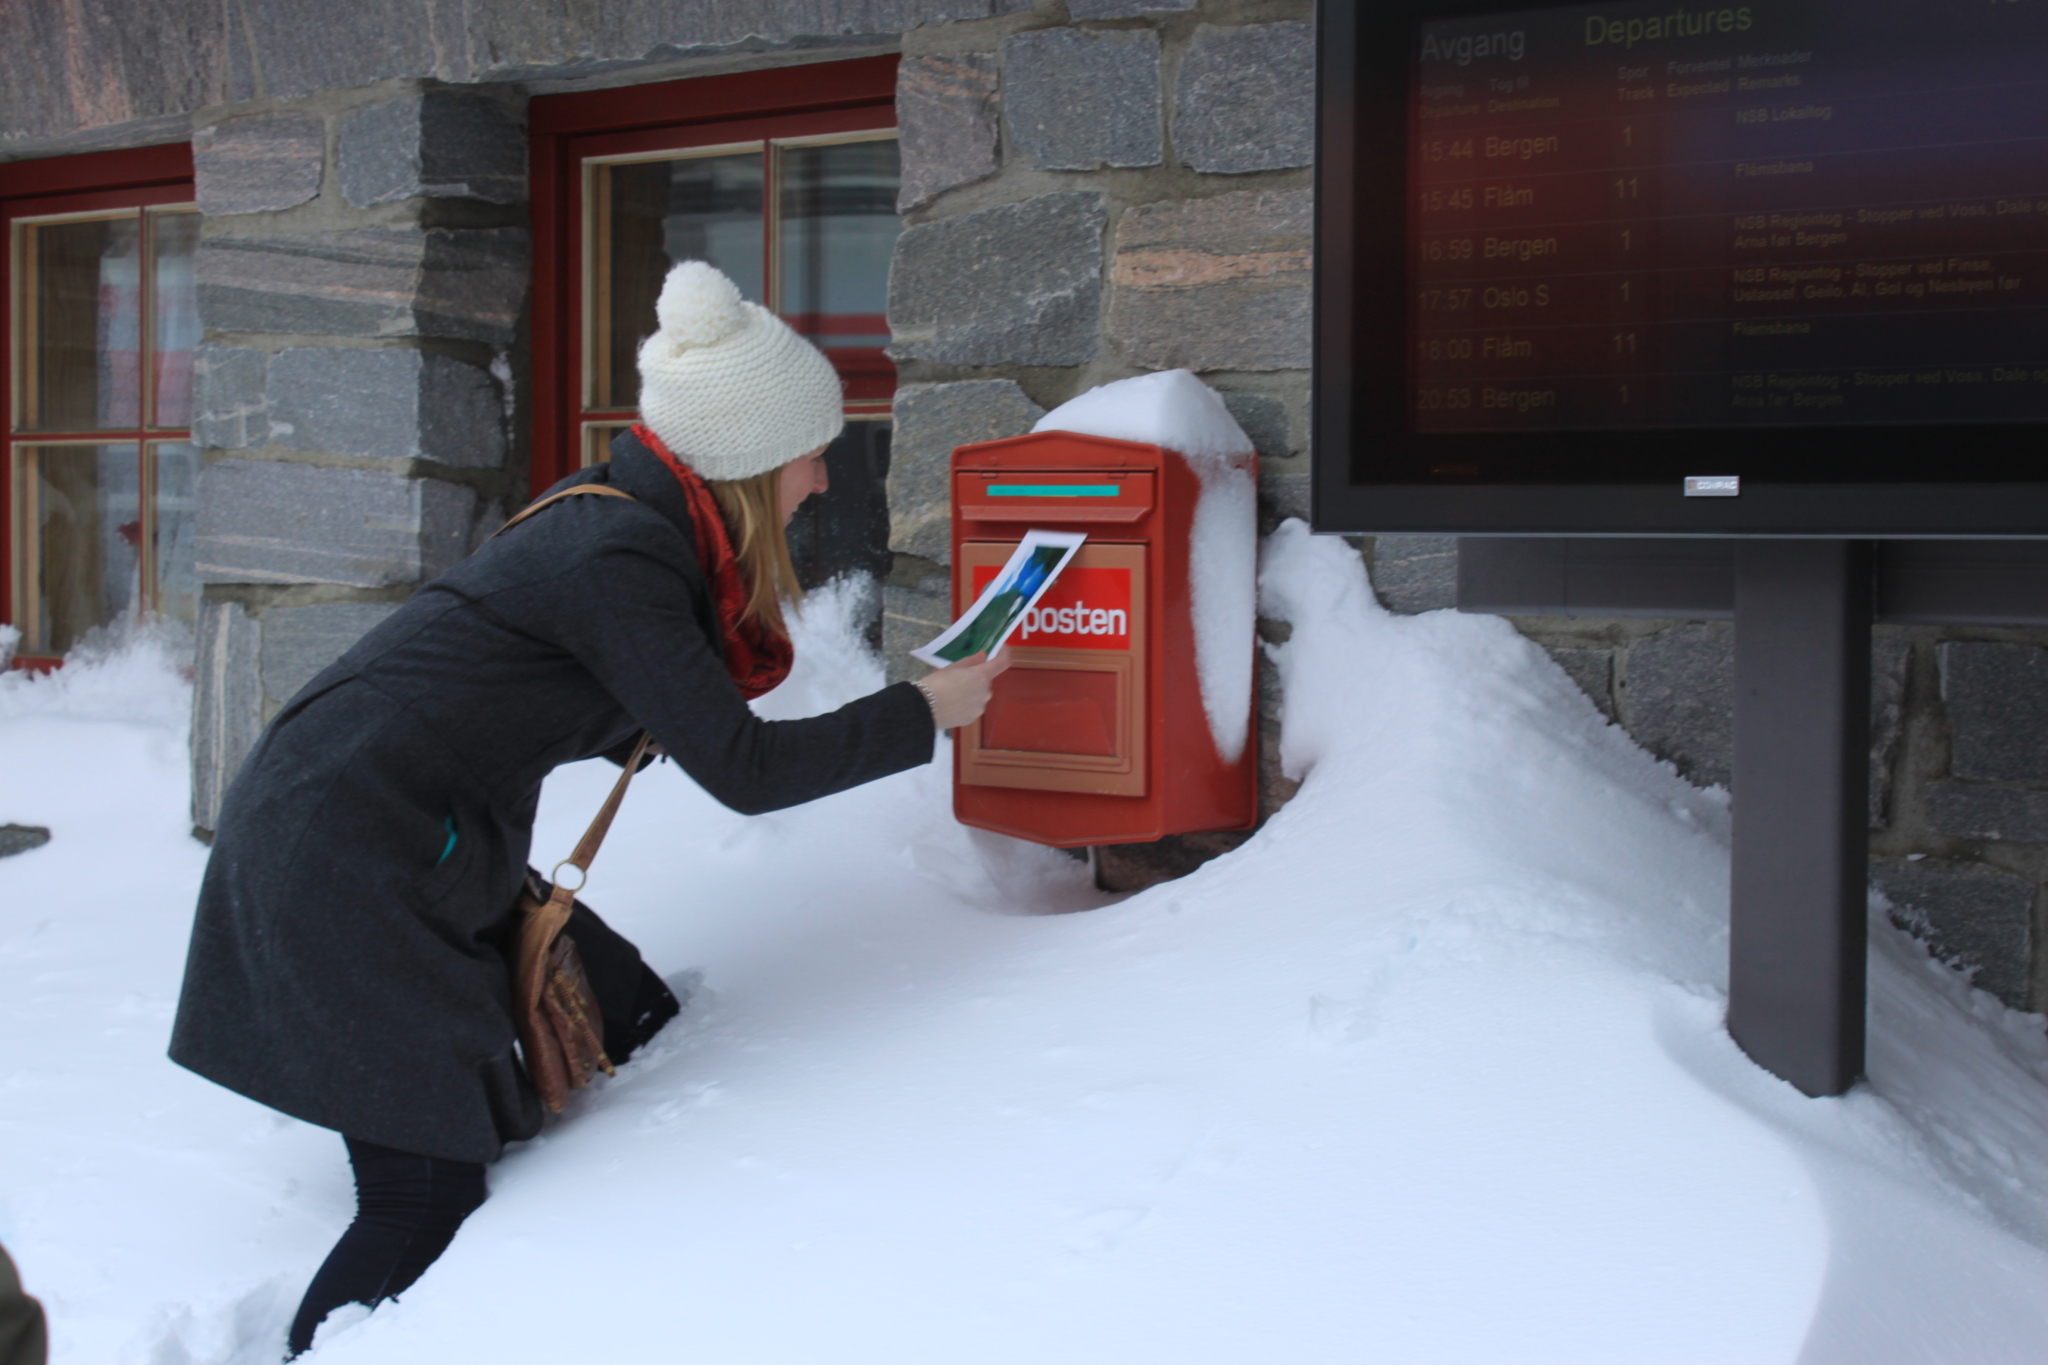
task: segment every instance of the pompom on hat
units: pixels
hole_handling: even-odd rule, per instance
[[[670,269],[656,306],[660,328],[639,350],[641,418],[676,456],[707,480],[739,480],[765,473],[832,441],[843,428],[843,390],[837,373],[823,354],[763,307],[744,301],[735,283],[705,261],[685,261]]]

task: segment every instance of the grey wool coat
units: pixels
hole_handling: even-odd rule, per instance
[[[642,727],[708,793],[744,814],[785,808],[930,761],[935,734],[927,702],[912,684],[896,684],[817,718],[767,723],[753,716],[727,672],[710,592],[696,557],[683,490],[664,465],[628,433],[613,445],[613,461],[561,483],[606,482],[639,498],[566,498],[494,540],[421,591],[295,696],[261,736],[227,793],[202,888],[169,1055],[193,1071],[285,1113],[383,1146],[456,1160],[493,1161],[505,1142],[537,1133],[543,1110],[515,1055],[508,960],[509,911],[525,868],[541,781],[559,764],[603,754],[619,760]],[[691,871],[675,867],[676,911],[688,913]]]

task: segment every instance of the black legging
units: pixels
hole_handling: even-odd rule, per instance
[[[311,1282],[288,1336],[288,1361],[308,1349],[320,1324],[334,1309],[351,1302],[374,1306],[410,1287],[448,1246],[459,1226],[487,1197],[483,1164],[419,1155],[345,1136],[357,1190],[358,1213]],[[615,1063],[622,1063],[680,1012],[681,1005],[662,979],[642,963],[637,952],[579,903],[569,925],[602,1008],[606,1051]]]
[[[374,1306],[410,1287],[444,1250],[465,1218],[486,1199],[484,1165],[409,1153],[352,1138],[345,1139],[356,1182],[358,1214],[312,1280],[290,1329],[287,1360],[309,1349],[320,1323],[336,1308],[353,1302]]]

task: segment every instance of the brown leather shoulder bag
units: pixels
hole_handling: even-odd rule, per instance
[[[554,868],[552,886],[530,872],[517,899],[520,923],[516,954],[515,999],[518,1032],[527,1070],[549,1112],[560,1113],[571,1091],[587,1086],[597,1069],[613,1075],[614,1068],[604,1049],[602,1015],[574,942],[564,930],[595,855],[651,740],[644,731],[610,795],[572,854]],[[562,871],[573,867],[579,874],[575,886],[563,885]]]

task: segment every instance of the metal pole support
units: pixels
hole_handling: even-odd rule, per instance
[[[1728,1028],[1752,1060],[1812,1096],[1844,1093],[1862,1074],[1865,1038],[1870,628],[1873,608],[1871,547],[1867,541],[1742,540],[1736,554],[1733,838]]]

